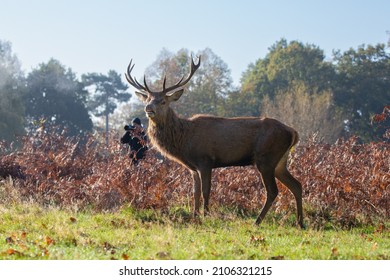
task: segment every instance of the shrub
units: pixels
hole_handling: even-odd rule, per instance
[[[96,210],[113,210],[122,205],[130,205],[136,209],[148,208],[166,210],[172,207],[186,207],[192,204],[192,180],[188,171],[177,163],[162,159],[153,149],[149,150],[147,156],[136,165],[132,164],[125,147],[120,144],[117,135],[110,135],[110,146],[106,147],[98,137],[91,135],[83,139],[66,137],[62,134],[51,131],[38,131],[23,138],[21,148],[13,152],[3,143],[0,147],[0,176],[4,178],[2,184],[9,184],[12,177],[12,187],[19,195],[21,200],[32,200],[43,205],[54,205],[76,209],[91,207]],[[389,219],[390,163],[390,144],[385,142],[360,144],[358,138],[354,137],[346,140],[340,140],[334,145],[316,143],[313,139],[297,147],[292,153],[290,159],[290,170],[302,183],[307,222],[317,227],[323,227],[330,223],[348,227]],[[228,167],[213,170],[211,202],[213,208],[226,207],[236,209],[243,213],[258,214],[265,200],[265,191],[258,172],[254,167]],[[277,217],[283,220],[295,213],[295,202],[291,193],[278,182],[280,193],[273,207]],[[9,191],[9,187],[2,190]]]

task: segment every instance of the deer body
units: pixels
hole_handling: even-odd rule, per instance
[[[169,104],[179,99],[183,92],[183,87],[189,80],[200,64],[200,60],[196,66],[192,60],[191,73],[183,83],[181,81],[172,87],[165,89],[165,78],[162,92],[152,92],[148,87],[144,79],[144,87],[130,76],[132,68],[130,63],[126,77],[131,85],[141,91],[135,93],[146,103],[145,111],[149,119],[148,134],[151,141],[164,155],[180,163],[189,169],[192,175],[194,183],[194,215],[198,215],[200,208],[200,199],[203,194],[204,210],[208,212],[209,198],[211,186],[211,173],[213,168],[232,166],[239,166],[256,165],[261,174],[264,185],[267,191],[267,200],[256,222],[257,224],[261,223],[276,197],[278,193],[275,177],[277,178],[290,189],[296,199],[298,224],[303,228],[302,193],[301,184],[287,171],[287,162],[289,151],[298,141],[298,133],[293,129],[274,119],[250,117],[224,118],[206,115],[198,115],[185,119],[177,116]]]
[[[212,116],[199,115],[188,119],[179,118],[173,111],[168,123],[176,125],[160,125],[151,121],[148,130],[148,134],[153,144],[168,157],[174,160],[179,161],[190,169],[198,169],[206,163],[212,168],[232,166],[244,166],[254,164],[256,160],[263,156],[266,151],[271,152],[272,146],[276,146],[276,153],[280,153],[279,148],[282,143],[285,148],[285,152],[291,145],[292,138],[294,133],[292,129],[273,119],[249,118],[220,118]],[[283,152],[279,157],[283,156]]]

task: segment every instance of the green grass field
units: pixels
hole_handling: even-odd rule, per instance
[[[361,143],[354,137],[329,145],[311,141],[299,145],[290,157],[290,170],[302,184],[306,230],[302,231],[295,227],[295,203],[292,194],[279,183],[279,195],[261,227],[254,226],[255,219],[266,199],[266,192],[257,170],[252,167],[219,168],[213,171],[211,202],[211,216],[193,221],[190,214],[190,207],[193,203],[191,176],[185,168],[171,161],[160,160],[157,154],[150,149],[147,157],[136,166],[131,164],[127,155],[113,134],[109,147],[91,135],[84,146],[77,140],[49,130],[44,133],[34,133],[25,138],[21,147],[16,151],[0,142],[0,259],[182,259],[187,260],[224,259],[298,259],[390,259],[389,156],[390,147],[387,142]]]
[[[171,209],[169,213],[162,213],[152,210],[136,210],[124,207],[113,213],[99,213],[91,211],[73,211],[54,208],[44,208],[34,204],[16,203],[6,206],[0,203],[0,259],[140,259],[144,260],[155,259],[184,259],[188,260],[231,259],[245,260],[250,259],[365,259],[390,259],[390,241],[389,224],[380,224],[345,230],[330,227],[322,230],[308,229],[301,231],[289,222],[281,224],[272,212],[267,219],[260,227],[254,226],[254,217],[243,217],[232,211],[220,210],[208,217],[193,221],[188,210],[179,209]]]

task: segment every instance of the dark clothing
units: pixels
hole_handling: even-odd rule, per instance
[[[131,130],[127,130],[123,136],[122,135],[121,142],[123,144],[129,144],[132,159],[133,163],[136,163],[145,156],[145,153],[148,148],[147,145],[147,138],[144,132],[141,132],[140,135],[133,135],[133,133]]]
[[[120,140],[122,144],[129,144],[129,146],[132,138],[131,133],[130,131],[126,131],[124,135],[122,136]]]

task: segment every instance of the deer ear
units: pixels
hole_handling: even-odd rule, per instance
[[[143,93],[144,92],[135,91],[135,93],[139,99],[140,99],[144,102],[146,102],[147,98],[148,98],[147,94]]]
[[[170,102],[179,100],[179,99],[183,93],[184,91],[184,89],[179,89],[181,90],[178,90],[169,95],[167,95],[168,101]]]

